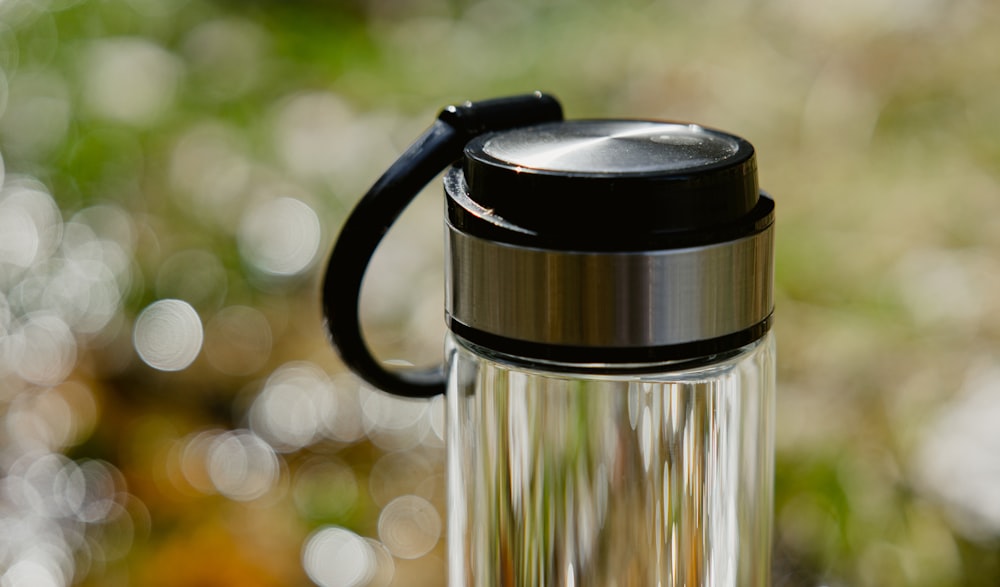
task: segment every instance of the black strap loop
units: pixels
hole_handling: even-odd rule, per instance
[[[323,305],[326,327],[342,359],[355,373],[377,388],[406,397],[430,397],[445,392],[446,374],[442,365],[428,370],[387,370],[373,356],[363,339],[359,313],[359,304],[362,281],[370,260],[382,238],[410,202],[436,175],[461,156],[465,143],[480,134],[562,119],[562,108],[554,97],[536,92],[531,94],[445,107],[431,127],[419,137],[368,191],[348,217],[330,255],[323,287]]]

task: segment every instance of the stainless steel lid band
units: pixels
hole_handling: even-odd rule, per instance
[[[531,344],[589,348],[658,348],[722,339],[741,332],[755,332],[765,326],[773,309],[773,224],[762,231],[741,239],[697,247],[639,252],[613,253],[570,252],[537,249],[481,239],[448,226],[446,307],[449,322],[469,331]]]

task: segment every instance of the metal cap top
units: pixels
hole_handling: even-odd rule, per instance
[[[467,144],[460,177],[452,177],[453,189],[466,195],[448,203],[450,220],[456,227],[483,238],[552,249],[609,251],[663,249],[725,241],[756,232],[767,211],[757,209],[760,201],[754,149],[748,142],[736,136],[694,125],[640,120],[575,120],[543,124],[480,136]]]
[[[617,174],[657,173],[695,169],[724,161],[739,152],[740,144],[734,137],[708,131],[698,126],[635,120],[617,121],[592,120],[571,122],[531,129],[518,129],[484,138],[481,152],[495,161],[538,171],[577,173],[592,175]]]

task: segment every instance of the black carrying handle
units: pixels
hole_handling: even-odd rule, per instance
[[[554,97],[538,92],[531,94],[496,99],[445,107],[432,126],[419,137],[367,192],[348,217],[330,255],[323,286],[323,307],[326,325],[332,341],[344,362],[368,383],[383,390],[405,397],[429,397],[444,393],[446,385],[446,372],[442,365],[426,370],[388,371],[375,359],[364,341],[360,325],[359,306],[362,281],[372,255],[391,226],[416,195],[439,173],[462,156],[465,143],[480,134],[562,119],[562,108]]]

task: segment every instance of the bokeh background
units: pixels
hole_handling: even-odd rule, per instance
[[[649,117],[698,122],[746,136],[758,149],[762,183],[778,202],[778,399],[775,584],[781,586],[992,586],[1000,583],[1000,4],[986,0],[708,0],[701,2],[634,0],[0,0],[0,456],[0,586],[99,586],[444,585],[442,404],[388,399],[347,374],[324,338],[317,291],[327,251],[346,213],[371,182],[447,103],[543,89],[559,95],[569,117]],[[441,188],[434,184],[409,210],[381,248],[368,275],[362,307],[369,339],[381,357],[426,364],[440,360],[442,332]]]

